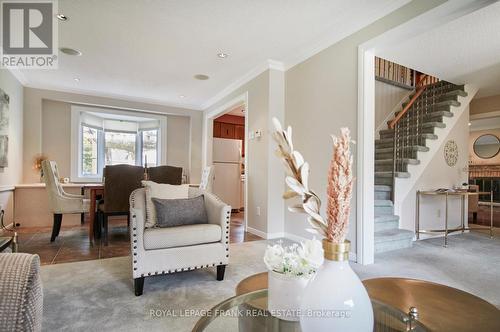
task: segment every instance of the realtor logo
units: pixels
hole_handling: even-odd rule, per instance
[[[57,22],[53,19],[56,13],[57,5],[56,1],[0,1],[1,5],[1,16],[2,20],[1,29],[2,43],[0,67],[26,69],[44,69],[57,68]]]

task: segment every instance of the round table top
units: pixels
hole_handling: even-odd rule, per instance
[[[371,299],[385,303],[406,313],[410,307],[417,307],[419,314],[419,321],[432,331],[500,331],[500,310],[488,302],[476,296],[452,287],[426,281],[406,278],[394,278],[389,277],[364,280],[363,282]],[[267,289],[268,285],[267,271],[243,279],[236,287],[236,296],[258,290]]]

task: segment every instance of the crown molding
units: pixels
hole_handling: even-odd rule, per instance
[[[121,101],[132,102],[155,105],[169,107],[178,108],[196,111],[202,111],[201,105],[191,104],[186,104],[167,102],[158,99],[133,96],[109,93],[104,93],[95,90],[79,89],[66,88],[58,86],[45,84],[42,86],[35,84],[23,84],[25,87],[30,88],[42,90],[47,90],[59,92],[75,94],[89,96],[93,97],[113,99]]]
[[[254,68],[239,78],[234,81],[204,103],[201,105],[201,109],[206,110],[242,86],[255,78],[264,72],[271,69],[276,70],[284,71],[285,66],[282,62],[270,59],[269,59]]]

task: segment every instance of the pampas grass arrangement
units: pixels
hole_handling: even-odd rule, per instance
[[[308,182],[309,174],[309,165],[300,153],[293,149],[292,130],[290,126],[284,131],[278,119],[273,118],[274,128],[273,137],[278,145],[276,152],[277,156],[283,161],[286,173],[286,183],[289,189],[282,195],[285,200],[297,197],[301,198],[301,203],[289,207],[290,212],[304,213],[308,215],[307,219],[312,228],[307,231],[320,235],[334,243],[340,243],[344,242],[348,231],[348,227],[353,184],[352,167],[353,159],[350,147],[353,142],[348,128],[342,128],[340,137],[332,135],[333,143],[333,154],[330,164],[328,175],[326,221],[321,215],[321,201],[317,194],[309,188]]]

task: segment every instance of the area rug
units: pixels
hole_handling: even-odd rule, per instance
[[[262,259],[268,241],[255,241],[231,245],[231,256],[224,281],[216,281],[214,268],[146,278],[143,295],[137,298],[133,293],[130,258],[126,257],[42,266],[42,274],[44,293],[44,314],[43,331],[191,331],[202,312],[233,295],[238,282],[253,274],[266,271]],[[362,279],[384,276],[398,276],[422,279],[437,282],[461,289],[479,296],[496,305],[500,305],[500,288],[497,283],[500,278],[500,239],[477,234],[466,234],[450,237],[448,248],[442,248],[442,239],[438,238],[417,242],[410,248],[377,255],[375,264],[367,266],[352,264],[353,268]]]

